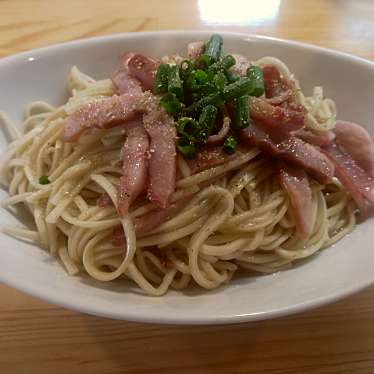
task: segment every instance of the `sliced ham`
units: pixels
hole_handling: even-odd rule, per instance
[[[159,66],[159,62],[155,60],[141,54],[135,54],[127,61],[130,76],[138,80],[140,83],[143,90],[152,90],[154,85],[155,74]]]
[[[110,207],[108,206],[113,206],[113,203],[109,195],[105,192],[104,193],[103,192],[99,198],[98,198],[96,202],[97,206],[102,207],[100,208]]]
[[[240,134],[242,141],[261,150],[267,155],[275,157],[291,163],[296,166],[300,167],[323,184],[330,183],[334,174],[334,165],[328,158],[315,147],[293,136],[288,137],[279,142],[276,141],[255,124],[252,125],[242,130]]]
[[[192,59],[200,56],[204,51],[204,45],[205,45],[203,41],[197,41],[195,42],[189,43],[187,49],[187,55],[189,59]]]
[[[125,237],[124,232],[122,226],[118,226],[114,228],[112,232],[112,236],[111,241],[112,245],[117,246],[123,246],[125,243]]]
[[[142,216],[134,218],[134,223],[136,234],[139,237],[143,236],[163,223],[169,220],[179,213],[188,203],[190,199],[189,198],[185,198],[171,204],[168,208],[164,209],[157,209],[150,212]],[[112,244],[116,246],[121,246],[125,244],[125,238],[122,226],[118,226],[113,229],[112,238]]]
[[[365,212],[365,206],[364,197],[372,204],[374,204],[374,180],[359,166],[356,163],[347,153],[339,149],[337,145],[334,143],[323,149],[324,153],[331,159],[335,166],[335,174],[345,188],[350,194],[352,198],[361,212]]]
[[[282,92],[279,96],[276,96],[271,98],[267,98],[266,100],[269,104],[276,105],[280,105],[290,100],[293,96],[293,90],[291,89],[287,89],[287,90]]]
[[[72,142],[77,140],[82,133],[87,129],[96,127],[97,128],[108,128],[122,123],[130,119],[132,119],[141,108],[139,107],[142,96],[135,94],[128,93],[123,95],[117,96],[117,95],[97,101],[84,105],[67,117],[64,126],[62,137],[64,141]]]
[[[187,205],[191,198],[185,198],[171,204],[167,208],[163,209],[158,209],[151,212],[142,216],[135,218],[134,222],[136,233],[139,237],[154,229],[161,224],[169,220],[176,215]]]
[[[131,93],[140,94],[142,91],[139,81],[129,76],[128,72],[127,71],[123,69],[118,69],[112,76],[112,81],[117,91],[120,95],[128,93]]]
[[[368,132],[364,128],[357,124],[352,122],[338,120],[333,131],[336,135],[336,142],[340,148],[350,155],[360,167],[364,169],[371,177],[374,177],[374,144],[372,139]]]
[[[271,98],[279,96],[284,90],[283,88],[282,81],[280,73],[277,68],[271,65],[265,65],[263,68],[263,75],[265,94],[266,98]]]
[[[301,169],[282,162],[277,161],[277,167],[280,183],[283,189],[289,195],[291,206],[291,213],[294,219],[296,227],[296,232],[300,239],[306,239],[311,235],[313,227],[311,222],[312,206],[312,193],[306,173]]]
[[[139,80],[132,76],[129,71],[128,63],[130,59],[134,57],[135,53],[130,52],[122,54],[121,59],[122,65],[120,69],[115,72],[112,76],[112,81],[117,91],[120,95],[128,93],[139,94],[143,91]]]
[[[170,195],[175,191],[176,165],[176,132],[173,119],[164,110],[159,108],[157,98],[150,94],[133,95],[129,94],[115,96],[85,105],[68,117],[65,123],[63,137],[64,141],[76,141],[84,130],[95,127],[104,128],[124,123],[125,132],[137,131],[127,140],[122,153],[124,160],[124,175],[120,182],[119,197],[119,213],[124,214],[130,204],[139,193],[140,181],[144,181],[145,153],[149,159],[148,166],[149,183],[148,192],[148,198],[161,208],[167,207]],[[132,121],[139,113],[144,114],[142,118],[145,131],[144,133],[143,126],[136,126],[134,130],[130,130]],[[146,134],[150,137],[149,153],[148,146]]]
[[[249,105],[251,117],[261,122],[259,122],[266,132],[276,135],[277,137],[281,137],[293,131],[301,129],[304,125],[304,108],[301,106],[295,106],[281,107],[272,105],[265,100],[252,97],[251,96]]]
[[[286,79],[281,77],[280,73],[276,67],[269,65],[265,65],[263,68],[263,75],[264,81],[265,95],[267,99],[267,102],[273,105],[279,105],[291,99],[293,94],[293,83]]]
[[[196,157],[190,160],[186,160],[190,169],[192,175],[199,172],[219,165],[224,163],[228,159],[229,155],[223,151],[223,145],[204,145],[198,147],[196,153]]]
[[[117,199],[118,211],[120,216],[125,215],[130,205],[147,187],[148,171],[148,162],[147,153],[149,149],[149,139],[142,122],[140,117],[137,122],[133,121],[126,129],[127,138],[126,139],[121,152],[123,162],[122,171],[122,175],[119,180]]]
[[[166,208],[169,202],[169,198],[175,189],[176,169],[176,132],[173,119],[162,109],[155,109],[144,115],[143,120],[144,127],[150,138],[150,152],[151,156],[149,162],[149,169],[150,183],[148,189],[148,198],[161,208]]]
[[[155,74],[159,65],[159,62],[143,55],[131,52],[126,52],[121,57],[122,67],[112,75],[112,80],[119,94],[141,92],[141,91],[152,90],[154,83]]]
[[[232,54],[235,60],[235,65],[229,69],[231,74],[238,75],[243,77],[246,76],[247,69],[251,66],[251,65],[250,61],[244,56],[239,54]]]
[[[310,144],[321,147],[327,146],[333,142],[335,138],[335,133],[331,131],[317,133],[310,130],[305,129],[301,129],[297,131],[292,134],[297,137]]]

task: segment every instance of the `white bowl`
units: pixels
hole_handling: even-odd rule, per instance
[[[148,322],[194,324],[230,323],[263,319],[298,312],[342,298],[374,283],[374,239],[373,220],[368,220],[356,228],[354,232],[332,247],[299,264],[292,269],[272,275],[243,278],[234,280],[227,286],[211,291],[202,290],[198,292],[171,292],[159,298],[145,296],[122,282],[103,283],[84,277],[69,277],[57,261],[35,246],[0,234],[0,281],[34,296],[65,307],[84,312],[114,318]],[[118,64],[118,55],[124,51],[137,51],[156,56],[185,51],[187,42],[209,38],[209,33],[190,31],[167,31],[106,36],[85,40],[76,41],[23,53],[0,60],[0,109],[5,111],[15,119],[20,121],[26,104],[34,100],[44,100],[56,105],[65,101],[67,75],[72,65],[76,65],[85,72],[97,78],[109,77]],[[286,62],[292,71],[300,78],[304,91],[309,92],[313,85],[323,85],[327,96],[334,98],[337,103],[339,118],[359,122],[374,135],[374,107],[371,103],[371,96],[374,92],[374,63],[345,54],[300,43],[264,37],[223,32],[225,51],[241,53],[253,59],[268,55],[276,56]],[[18,223],[16,219],[2,209],[0,215],[0,224]],[[6,143],[1,136],[1,152],[5,151]]]

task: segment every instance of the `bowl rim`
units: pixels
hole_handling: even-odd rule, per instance
[[[52,304],[75,311],[108,318],[138,322],[165,324],[196,325],[212,325],[237,323],[269,319],[297,313],[335,302],[362,290],[374,284],[374,277],[358,284],[354,284],[350,287],[329,296],[323,296],[311,299],[300,303],[262,312],[238,314],[226,314],[218,316],[206,317],[189,316],[182,314],[173,316],[153,315],[146,312],[140,313],[123,310],[114,310],[110,312],[97,306],[93,307],[77,300],[71,301],[67,298],[63,299],[57,294],[45,292],[41,289],[37,289],[27,282],[19,281],[17,277],[9,278],[0,273],[0,282],[27,294]],[[196,36],[210,35],[216,31],[222,35],[240,39],[274,42],[281,45],[291,46],[321,54],[336,56],[349,61],[365,65],[374,70],[374,61],[334,49],[322,47],[304,42],[269,36],[239,32],[191,29],[187,30],[179,29],[177,30],[147,31],[141,32],[118,33],[79,39],[50,45],[14,54],[0,59],[0,72],[13,62],[23,60],[36,55],[53,53],[57,51],[61,52],[82,45],[94,45],[99,42],[127,39],[143,39],[154,35],[165,36],[186,36],[196,40]]]

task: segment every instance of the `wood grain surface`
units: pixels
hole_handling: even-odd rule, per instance
[[[0,374],[51,374],[173,373],[187,373],[326,374],[374,374],[374,287],[370,288],[343,301],[302,314],[263,322],[224,326],[192,327],[165,326],[123,322],[84,315],[47,304],[5,286],[0,286]],[[59,42],[111,33],[147,30],[192,28],[239,31],[296,39],[374,59],[374,1],[368,0],[215,0],[125,0],[0,0],[0,57]]]

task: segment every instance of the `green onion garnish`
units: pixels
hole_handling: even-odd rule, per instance
[[[247,77],[251,80],[253,88],[252,89],[251,95],[254,96],[258,97],[263,95],[264,91],[264,87],[263,72],[262,68],[256,66],[252,66],[248,68],[246,73]]]
[[[39,184],[44,185],[49,184],[50,182],[48,176],[44,175],[43,175],[39,177]]]
[[[228,82],[229,83],[233,83],[238,81],[239,79],[240,81],[240,76],[235,74],[227,74],[227,77],[226,75]]]
[[[236,62],[235,58],[231,55],[227,55],[222,59],[221,63],[222,69],[225,71],[229,70],[232,66],[234,66]]]
[[[246,95],[250,94],[253,88],[253,84],[251,79],[244,77],[246,78],[242,78],[238,81],[230,84],[225,87],[223,93],[224,99],[228,101],[231,101],[240,97],[244,95]]]
[[[230,135],[226,138],[226,139],[224,143],[224,148],[225,152],[229,154],[233,154],[235,152],[237,144],[237,142],[234,136]]]
[[[177,149],[185,158],[190,159],[194,158],[195,156],[196,149],[194,145],[194,144],[191,143],[189,139],[185,138],[181,138],[177,140]]]
[[[167,93],[166,95],[162,97],[160,101],[160,105],[166,110],[166,112],[174,116],[176,116],[180,113],[182,106],[175,94],[171,93]]]
[[[236,100],[236,103],[234,113],[234,119],[233,124],[234,128],[239,129],[245,128],[248,127],[249,123],[249,96],[245,95]]]
[[[192,71],[188,77],[186,82],[187,86],[191,91],[195,91],[200,89],[202,86],[208,82],[208,76],[206,72],[200,69],[199,69],[195,71]]]
[[[190,140],[193,140],[199,130],[199,125],[196,120],[193,119],[189,117],[181,117],[176,123],[176,127],[178,135],[179,135]]]
[[[208,105],[203,108],[203,109],[199,119],[199,140],[203,140],[203,141],[207,140],[207,139],[212,132],[214,128],[217,116],[218,111],[216,107],[212,105]]]
[[[182,79],[186,78],[190,73],[193,69],[193,65],[191,61],[189,60],[183,60],[180,64],[180,75]]]
[[[211,58],[207,55],[203,54],[196,58],[194,65],[196,68],[204,69],[208,67],[211,63]]]
[[[176,65],[169,67],[168,78],[168,93],[172,93],[178,97],[181,97],[182,93],[182,82],[179,73],[179,67]]]
[[[169,74],[170,66],[166,64],[161,64],[158,69],[155,76],[154,92],[157,94],[166,93],[168,89],[168,78]]]
[[[213,34],[208,42],[205,47],[204,54],[202,55],[207,56],[208,56],[211,62],[214,62],[218,60],[221,54],[221,50],[223,42],[222,36],[221,36],[217,34]]]
[[[223,92],[224,89],[226,84],[227,84],[227,79],[224,73],[220,72],[216,74],[213,79],[214,84],[218,91]]]
[[[220,35],[214,33],[205,45],[204,51],[202,55],[191,60],[187,59],[176,65],[161,64],[156,72],[155,79],[154,92],[160,96],[160,104],[168,113],[174,117],[178,137],[177,144],[177,149],[186,159],[195,157],[197,145],[207,141],[208,137],[216,130],[217,118],[222,115],[222,106],[226,103],[232,115],[232,122],[230,132],[224,143],[224,148],[227,153],[235,153],[236,145],[235,131],[247,127],[250,123],[249,104],[250,96],[261,96],[264,92],[263,72],[260,67],[252,66],[247,69],[246,76],[242,77],[230,71],[237,61],[233,56],[225,53],[222,47],[224,41]]]
[[[222,102],[222,99],[220,94],[218,93],[212,93],[202,98],[198,101],[186,109],[188,113],[189,112],[195,114],[201,113],[201,112],[205,106],[209,105],[219,106]]]

